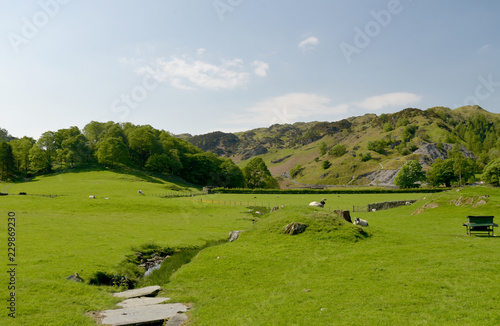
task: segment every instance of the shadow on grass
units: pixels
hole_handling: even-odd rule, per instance
[[[131,248],[134,253],[129,255],[115,268],[114,272],[102,271],[97,271],[92,274],[88,283],[91,285],[104,286],[113,286],[121,288],[131,289],[144,286],[164,284],[168,283],[173,273],[189,262],[200,252],[206,248],[227,243],[227,239],[215,241],[207,241],[204,245],[197,247],[185,247],[179,248],[161,247],[153,243],[147,243],[140,246]],[[155,257],[160,257],[164,258],[159,269],[153,269],[151,273],[146,276],[144,268],[141,264],[145,261]]]
[[[182,187],[186,187],[201,188],[201,186],[190,183],[177,176],[158,173],[152,173],[145,171],[136,169],[123,165],[117,164],[112,167],[106,167],[95,164],[88,164],[90,165],[85,165],[73,167],[73,168],[66,166],[62,168],[54,168],[51,172],[29,176],[29,182],[35,182],[39,180],[35,179],[40,176],[54,176],[66,173],[76,173],[97,172],[108,171],[120,174],[131,175],[150,183],[162,184],[164,182],[174,183]],[[11,181],[14,183],[23,183],[27,181],[21,177]]]
[[[199,247],[188,247],[179,249],[171,256],[163,261],[160,268],[154,271],[149,275],[143,278],[139,283],[139,285],[144,286],[152,285],[165,284],[169,282],[172,275],[184,265],[190,263],[193,258],[200,252],[205,249],[209,247],[220,245],[229,242],[225,238],[224,240],[212,241],[208,241],[203,245]]]

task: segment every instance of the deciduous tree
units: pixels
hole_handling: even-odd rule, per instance
[[[264,161],[260,157],[256,157],[249,161],[243,169],[243,174],[245,178],[246,186],[249,188],[274,188],[279,187],[278,182],[273,178]]]
[[[15,161],[11,145],[4,140],[0,142],[0,177],[3,182],[9,179],[14,175],[15,171]]]
[[[221,168],[226,178],[225,177],[226,182],[222,186],[230,188],[243,188],[245,185],[245,181],[242,170],[230,159],[226,159],[221,165]]]
[[[129,153],[128,149],[121,139],[113,137],[108,137],[110,138],[106,138],[99,143],[97,154],[98,161],[100,164],[114,166],[115,163],[126,163],[129,157]]]
[[[143,126],[135,127],[127,136],[130,149],[136,154],[137,160],[139,167],[144,167],[147,161],[150,156],[156,153],[161,154],[162,150],[158,137],[159,132],[152,127],[148,125]]]
[[[10,143],[12,147],[12,149],[16,164],[17,171],[24,171],[25,175],[27,175],[29,170],[30,164],[29,154],[31,149],[35,143],[35,139],[28,137],[22,137],[24,138],[12,140]]]
[[[52,168],[52,161],[49,154],[37,143],[29,150],[30,168],[34,173],[43,173],[50,172]]]
[[[485,167],[482,175],[482,179],[486,182],[495,186],[500,186],[500,159],[496,159],[492,161]]]
[[[414,160],[410,160],[404,164],[395,179],[393,183],[401,188],[417,188],[421,185],[416,182],[425,180],[425,174],[422,170],[422,167],[419,162]]]

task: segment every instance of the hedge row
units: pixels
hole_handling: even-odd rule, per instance
[[[370,189],[366,188],[362,189],[351,188],[345,189],[258,189],[236,188],[231,189],[225,188],[215,188],[211,190],[213,193],[234,194],[366,194],[389,193],[435,193],[450,190],[450,188],[424,188],[402,189],[390,189],[378,188]]]

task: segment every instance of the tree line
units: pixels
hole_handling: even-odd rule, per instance
[[[437,158],[433,163],[430,169],[426,172],[422,171],[422,167],[418,161],[414,160],[407,161],[402,167],[395,179],[393,183],[401,188],[418,188],[422,182],[427,182],[430,186],[437,187],[444,186],[449,187],[453,184],[461,186],[467,183],[476,181],[475,175],[481,173],[482,180],[495,186],[500,186],[500,159],[493,159],[484,167],[473,158],[465,158],[460,149],[458,144],[454,144],[449,159],[443,159]]]
[[[100,122],[92,121],[81,130],[77,127],[44,132],[38,140],[28,137],[13,139],[4,128],[0,130],[0,164],[0,177],[3,182],[17,177],[28,177],[52,172],[54,169],[79,166],[88,166],[98,164],[104,167],[113,168],[125,166],[150,172],[178,176],[192,184],[232,188],[250,187],[267,188],[279,188],[277,181],[273,178],[262,159],[253,158],[242,170],[230,159],[221,158],[210,152],[205,152],[192,144],[165,131],[156,129],[149,125],[134,125],[130,123]]]

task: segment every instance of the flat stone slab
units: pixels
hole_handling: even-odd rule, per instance
[[[184,313],[178,313],[178,314],[174,316],[167,321],[166,326],[181,326],[184,322],[188,320],[188,316]]]
[[[157,297],[141,297],[137,298],[133,298],[125,300],[117,304],[119,306],[124,308],[128,308],[142,306],[152,305],[159,304],[168,300],[170,300],[169,298]]]
[[[127,308],[111,310],[107,310],[100,313],[103,317],[100,323],[107,325],[114,326],[133,325],[145,323],[160,322],[166,319],[169,319],[173,317],[180,318],[177,316],[180,311],[182,313],[188,311],[188,307],[180,303],[175,303],[171,304],[161,304],[144,306]]]
[[[154,296],[161,290],[161,286],[151,286],[142,288],[136,289],[134,289],[116,293],[112,294],[116,297],[131,298],[149,296]]]

